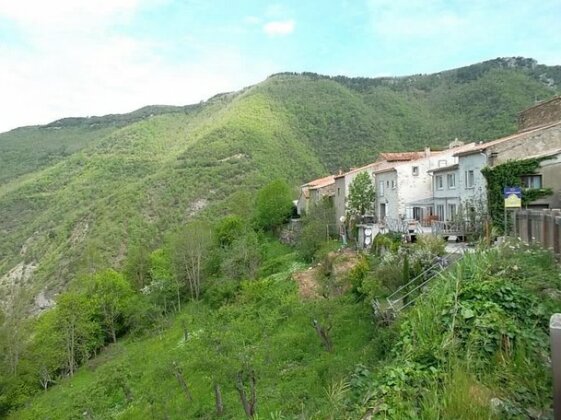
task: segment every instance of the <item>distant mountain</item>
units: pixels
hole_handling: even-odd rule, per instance
[[[309,73],[284,73],[273,75],[263,82],[236,92],[218,95],[203,103],[184,107],[149,106],[128,114],[85,118],[66,118],[47,125],[20,128],[0,135],[0,299],[5,301],[14,283],[48,295],[62,288],[82,274],[106,266],[120,266],[137,243],[147,238],[156,244],[170,230],[194,216],[213,217],[239,202],[244,191],[252,192],[268,180],[281,177],[296,185],[308,179],[372,161],[382,151],[443,147],[456,138],[463,140],[487,140],[515,131],[517,114],[525,108],[561,92],[561,66],[545,66],[525,58],[501,58],[435,74],[392,78],[364,78],[330,77]]]

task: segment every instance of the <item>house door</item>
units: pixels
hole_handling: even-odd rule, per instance
[[[385,203],[381,203],[380,205],[380,209],[379,220],[382,221],[386,218],[386,205]]]
[[[423,215],[423,209],[420,207],[413,207],[413,219],[419,221],[422,219]]]

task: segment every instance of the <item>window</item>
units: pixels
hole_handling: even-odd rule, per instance
[[[340,188],[338,188],[337,191],[337,196],[340,196]]]
[[[454,220],[456,217],[457,210],[456,205],[457,204],[448,204],[448,220]]]
[[[447,161],[445,160],[439,160],[438,163],[438,167],[443,167],[447,166]]]
[[[469,170],[465,171],[465,188],[473,188],[474,186],[474,170]]]
[[[542,188],[542,176],[540,175],[527,175],[525,176],[521,176],[521,183],[524,188],[532,188],[537,189]]]
[[[391,184],[392,189],[395,189],[396,187],[396,182],[397,181],[393,180],[392,179]]]
[[[419,167],[417,166],[413,166],[412,169],[412,175],[414,176],[418,176],[419,174]]]
[[[455,174],[448,174],[447,177],[447,184],[449,189],[454,189],[456,188],[455,183]]]
[[[440,221],[444,220],[444,205],[437,205],[436,208],[436,214],[438,218]]]
[[[443,188],[443,176],[439,175],[435,177],[436,187],[438,190],[442,190]]]
[[[385,182],[381,181],[379,183],[379,194],[380,196],[384,196],[384,183]]]

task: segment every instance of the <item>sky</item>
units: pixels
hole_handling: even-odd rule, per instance
[[[24,125],[44,124],[63,117],[99,115],[128,112],[149,104],[185,105],[207,99],[217,93],[236,90],[262,81],[270,74],[286,71],[369,77],[392,76],[436,72],[499,57],[514,56],[532,57],[544,64],[561,66],[561,0],[526,1],[514,0],[299,0],[286,1],[181,0],[0,0],[0,133]]]

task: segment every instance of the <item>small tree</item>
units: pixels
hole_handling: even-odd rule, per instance
[[[271,182],[258,191],[256,199],[254,214],[254,221],[257,227],[269,231],[275,231],[290,217],[293,204],[291,190],[288,184],[282,180],[276,180]]]
[[[204,269],[209,256],[212,243],[212,235],[210,227],[202,222],[193,222],[186,226],[173,237],[171,243],[171,251],[175,274],[177,278],[185,281],[192,298],[197,300],[200,296],[201,290],[201,286],[204,276]]]
[[[94,305],[96,310],[101,318],[101,323],[107,335],[113,343],[116,343],[118,334],[122,331],[126,323],[126,314],[130,300],[134,293],[130,284],[123,275],[113,270],[109,269],[95,275],[92,287]]]
[[[369,211],[373,210],[375,199],[375,192],[370,175],[366,172],[360,172],[354,179],[350,185],[347,206],[348,212],[353,216],[363,216]]]

